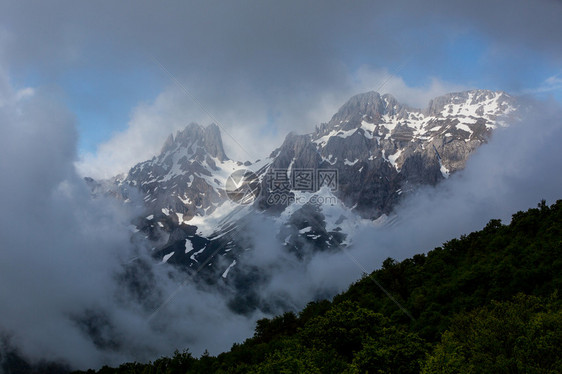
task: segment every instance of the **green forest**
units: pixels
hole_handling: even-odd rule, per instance
[[[500,220],[492,220],[480,231],[451,240],[429,252],[398,262],[390,258],[384,261],[382,268],[364,277],[331,300],[312,302],[297,314],[289,312],[271,319],[257,321],[254,336],[215,357],[205,354],[196,359],[188,350],[177,351],[173,357],[163,357],[149,363],[127,363],[115,368],[104,367],[97,371],[91,370],[79,373],[384,373],[562,373],[562,302],[558,293],[562,283],[562,199],[550,206],[544,200],[536,208],[514,214],[509,225],[503,225]],[[408,313],[404,311],[380,289],[377,283],[383,286]]]

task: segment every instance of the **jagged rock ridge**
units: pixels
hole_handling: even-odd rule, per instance
[[[373,92],[356,95],[340,108],[329,122],[321,125],[311,134],[301,135],[289,134],[281,147],[273,152],[271,167],[278,169],[325,169],[334,168],[338,170],[339,183],[337,195],[347,206],[352,207],[363,216],[374,219],[384,214],[389,214],[402,195],[422,184],[434,185],[456,171],[464,168],[467,159],[474,150],[487,141],[496,127],[506,125],[505,121],[515,114],[518,105],[517,100],[505,93],[482,90],[475,90],[445,95],[432,100],[425,110],[413,109],[399,103],[390,94],[383,95]],[[268,206],[262,200],[261,208]]]

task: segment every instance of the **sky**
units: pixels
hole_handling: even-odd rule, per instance
[[[0,69],[16,89],[46,87],[58,91],[60,102],[75,116],[78,133],[77,165],[81,174],[101,178],[110,177],[158,153],[166,136],[192,122],[202,123],[220,122],[228,156],[236,160],[261,159],[278,146],[289,131],[309,132],[322,122],[326,122],[349,97],[360,92],[375,90],[393,94],[401,101],[416,107],[425,107],[431,97],[456,90],[481,88],[562,99],[561,2],[557,1],[431,1],[400,0],[395,2],[365,1],[344,2],[336,1],[283,2],[243,1],[222,2],[214,1],[115,2],[105,1],[92,3],[60,1],[47,4],[39,1],[0,2]]]
[[[241,316],[230,312],[223,294],[186,285],[154,321],[148,318],[156,306],[177,289],[178,274],[168,267],[152,263],[143,250],[149,243],[130,243],[129,222],[140,213],[106,198],[92,200],[81,176],[110,177],[157,153],[168,134],[194,121],[204,124],[219,120],[229,157],[242,160],[260,158],[282,143],[288,131],[307,132],[330,118],[351,95],[371,90],[387,92],[413,107],[424,107],[432,97],[452,91],[474,88],[502,90],[541,101],[521,122],[499,131],[468,160],[467,167],[434,188],[422,189],[396,209],[401,219],[389,231],[373,230],[371,224],[359,231],[348,253],[319,253],[297,266],[273,240],[273,223],[256,218],[254,235],[266,251],[248,251],[245,262],[269,269],[270,279],[259,291],[263,298],[280,296],[297,309],[319,294],[334,294],[361,276],[361,270],[345,256],[352,255],[370,272],[389,256],[399,259],[430,249],[451,238],[483,227],[492,217],[509,221],[510,214],[533,206],[543,198],[550,204],[560,198],[562,159],[559,140],[562,136],[562,33],[560,1],[416,1],[388,2],[267,2],[263,1],[149,2],[0,1],[0,297],[0,355],[8,343],[29,360],[54,359],[82,369],[131,360],[149,360],[188,346],[197,356],[207,349],[216,354],[252,335],[255,320],[264,315]],[[120,280],[134,257],[146,264],[140,279],[148,292],[142,298]],[[91,318],[101,322],[99,338],[113,347],[105,350],[87,337],[84,329]]]

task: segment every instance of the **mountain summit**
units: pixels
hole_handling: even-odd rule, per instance
[[[226,161],[228,158],[224,151],[220,130],[218,126],[213,123],[204,128],[195,123],[191,123],[182,130],[177,132],[175,137],[171,133],[161,149],[161,154],[172,152],[178,149],[183,148],[189,149],[194,148],[194,156],[203,158],[208,155],[221,161]]]
[[[126,178],[122,181],[123,185],[136,187],[143,195],[147,211],[154,214],[171,214],[175,219],[175,223],[179,225],[185,220],[191,220],[195,215],[204,216],[213,212],[215,208],[226,200],[226,195],[224,191],[225,180],[232,172],[240,168],[242,164],[232,161],[225,154],[220,131],[217,125],[213,124],[206,127],[191,123],[182,130],[168,137],[162,148],[161,153],[150,160],[138,164],[131,168]]]
[[[482,90],[474,90],[446,95],[433,99],[425,110],[413,109],[399,103],[390,95],[381,95],[376,92],[370,92],[354,96],[338,110],[329,122],[321,125],[312,134],[300,135],[291,134],[287,136],[283,145],[272,153],[272,167],[278,169],[306,168],[319,169],[334,169],[338,171],[339,183],[337,196],[347,207],[352,207],[364,217],[374,219],[383,214],[389,214],[402,195],[411,191],[418,185],[427,184],[434,185],[454,172],[463,168],[470,154],[490,137],[493,130],[499,126],[505,126],[508,118],[514,115],[518,106],[517,100],[505,93]]]
[[[506,125],[517,113],[518,101],[507,93],[484,90],[472,90],[443,95],[432,100],[426,109],[415,109],[400,103],[392,96],[371,91],[353,96],[337,111],[329,122],[319,125],[314,132],[305,135],[289,134],[281,146],[266,159],[254,165],[232,161],[225,154],[219,128],[214,124],[205,127],[192,123],[166,140],[159,155],[132,168],[123,183],[138,188],[143,195],[149,213],[173,212],[177,217],[177,224],[190,221],[195,216],[207,216],[228,199],[224,190],[226,178],[235,170],[249,168],[260,176],[263,194],[256,204],[261,210],[282,211],[284,207],[269,203],[267,172],[286,170],[286,177],[290,180],[292,170],[309,169],[334,169],[338,171],[338,187],[335,193],[338,199],[364,217],[374,219],[390,212],[403,195],[424,184],[434,185],[451,174],[463,168],[470,154],[488,139],[495,128]]]

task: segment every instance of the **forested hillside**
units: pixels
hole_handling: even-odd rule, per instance
[[[450,241],[426,254],[419,254],[400,262],[387,258],[381,269],[365,276],[331,301],[326,300],[313,302],[297,314],[289,313],[273,318],[258,321],[254,336],[243,343],[233,345],[230,351],[213,357],[206,354],[196,359],[187,351],[177,352],[173,358],[162,358],[148,364],[134,363],[123,364],[118,368],[103,367],[97,373],[287,373],[298,372],[323,373],[440,373],[444,372],[479,373],[489,372],[508,373],[562,373],[562,305],[558,293],[562,283],[562,199],[550,207],[543,201],[536,208],[514,214],[510,225],[504,225],[498,220],[491,220],[482,230]],[[408,313],[404,312],[377,286],[378,281]]]

